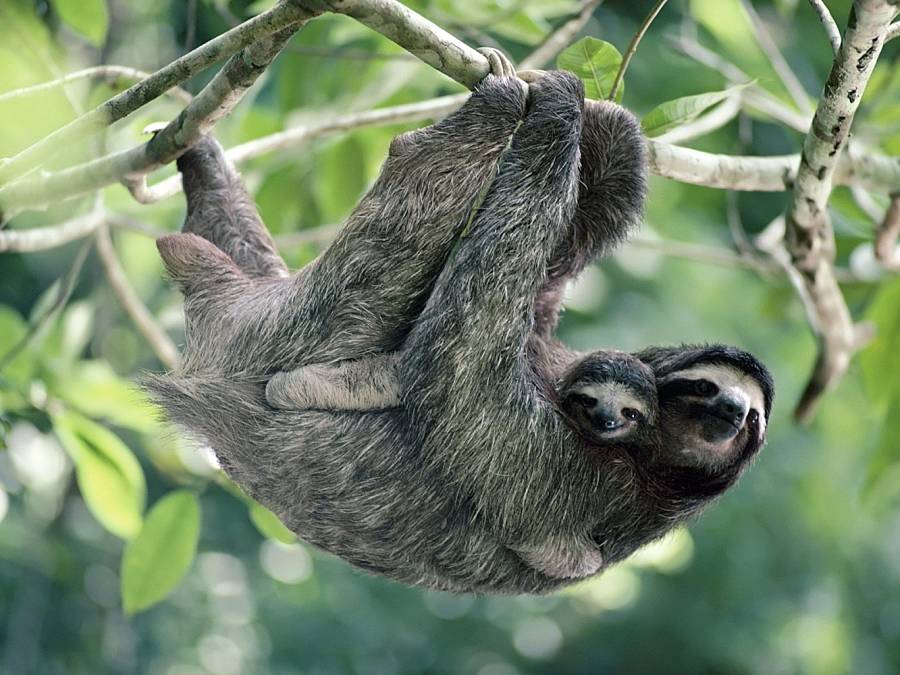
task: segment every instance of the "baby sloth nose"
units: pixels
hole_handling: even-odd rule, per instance
[[[619,408],[613,405],[608,405],[600,402],[592,409],[591,414],[594,419],[594,423],[599,430],[607,432],[617,429],[625,424],[625,420]]]
[[[748,403],[740,398],[723,393],[712,404],[717,414],[724,419],[728,420],[738,428],[742,427],[749,409]]]

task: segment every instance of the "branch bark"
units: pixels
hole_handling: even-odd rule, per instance
[[[897,6],[887,0],[855,0],[840,51],[824,88],[809,132],[805,138],[791,200],[786,216],[785,244],[793,267],[801,277],[817,320],[811,325],[819,341],[819,355],[811,378],[795,411],[795,416],[801,421],[811,416],[820,397],[843,376],[859,343],[859,335],[834,275],[835,243],[827,207],[836,173],[854,116],[883,45],[888,26],[897,13]]]
[[[45,137],[0,165],[0,184],[23,175],[30,169],[39,165],[53,153],[54,149],[70,143],[79,142],[98,133],[114,122],[123,118],[190,77],[263,37],[310,17],[310,11],[291,0],[284,0],[273,8],[226,32],[157,71],[152,75]]]
[[[166,332],[161,328],[129,282],[116,253],[107,224],[102,223],[95,235],[98,254],[110,285],[126,313],[149,344],[161,362],[170,370],[177,367],[179,360],[178,349]]]
[[[7,218],[18,208],[43,204],[66,197],[76,196],[122,180],[132,182],[141,175],[173,161],[202,135],[209,131],[216,122],[231,111],[246,91],[264,71],[294,33],[301,28],[305,21],[296,21],[292,26],[262,38],[231,57],[217,74],[179,115],[148,142],[140,146],[61,171],[15,182],[0,188],[0,215]]]

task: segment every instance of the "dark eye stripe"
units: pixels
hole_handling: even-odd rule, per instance
[[[687,396],[691,396],[695,395],[695,381],[683,378],[679,378],[668,381],[658,386],[658,394],[660,398],[670,398]]]

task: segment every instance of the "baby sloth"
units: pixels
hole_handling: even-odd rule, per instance
[[[602,445],[614,442],[646,449],[656,444],[655,429],[658,416],[657,387],[653,371],[638,359],[626,353],[617,351],[595,351],[584,356],[565,371],[554,387],[553,396],[560,415],[587,441]],[[275,408],[294,410],[364,411],[393,408],[400,405],[401,379],[397,371],[401,358],[400,354],[387,354],[331,365],[315,364],[276,374],[269,382],[266,392],[268,402]]]

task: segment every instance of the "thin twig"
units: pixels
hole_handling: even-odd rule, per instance
[[[176,368],[179,360],[177,347],[156,321],[129,282],[119,261],[107,225],[103,224],[98,229],[95,236],[98,253],[111,288],[122,305],[126,313],[146,340],[161,362],[169,369]]]
[[[749,0],[741,0],[741,4],[751,21],[759,45],[765,53],[783,85],[800,110],[806,112],[811,110],[809,96],[785,59],[770,34],[769,30]]]
[[[268,35],[310,17],[310,12],[290,2],[282,1],[273,8],[222,34],[157,71],[145,79],[43,138],[0,165],[0,185],[7,182],[41,163],[59,148],[83,140],[100,132],[114,122],[128,115],[173,87],[218,61],[231,55],[264,36]]]
[[[831,13],[823,0],[809,0],[810,5],[817,13],[830,42],[834,56],[839,55],[841,44],[841,36],[840,31]]]
[[[550,33],[540,46],[522,60],[518,65],[518,69],[532,69],[539,68],[550,62],[564,49],[569,45],[574,38],[582,29],[590,19],[597,7],[602,4],[603,0],[584,0],[582,4],[580,10],[570,19],[561,24],[557,29]]]
[[[754,109],[789,127],[805,134],[809,129],[812,116],[800,113],[785,104],[755,83],[742,91],[742,100],[749,108]],[[719,72],[731,83],[744,83],[752,79],[749,75],[733,64],[705,47],[694,39],[683,36],[671,37],[670,42],[674,48],[695,61]]]
[[[876,233],[874,248],[875,256],[885,269],[892,271],[900,271],[900,247],[898,247],[898,237],[900,237],[900,192],[892,195],[891,201],[883,220]]]
[[[288,28],[266,36],[235,54],[181,113],[147,143],[122,152],[35,179],[27,178],[0,188],[0,214],[8,218],[16,205],[9,198],[9,194],[25,196],[26,201],[47,203],[48,198],[79,195],[123,179],[133,185],[135,176],[154,170],[174,160],[234,108],[247,90],[265,70],[293,34],[303,26],[306,21],[298,21]],[[46,188],[50,191],[42,196],[38,191]]]
[[[671,240],[655,239],[637,235],[630,238],[626,246],[633,246],[639,248],[654,250],[668,256],[681,258],[698,262],[728,267],[733,267],[737,266],[761,273],[769,274],[777,269],[774,265],[767,263],[766,260],[737,253],[725,248]]]
[[[85,242],[79,250],[71,266],[64,276],[59,281],[59,285],[56,295],[51,304],[42,314],[34,319],[29,325],[26,332],[16,344],[0,358],[0,372],[12,362],[32,341],[44,325],[48,323],[68,301],[75,286],[91,246],[90,242]]]
[[[140,81],[152,77],[150,73],[130,67],[115,65],[101,65],[73,72],[57,79],[0,94],[0,103],[37,94],[58,88],[83,79],[102,79],[112,83],[123,78],[133,81]],[[190,102],[192,98],[191,94],[179,86],[175,86],[165,92],[169,94],[186,104]]]
[[[632,58],[636,51],[641,40],[648,30],[653,21],[665,5],[668,0],[657,0],[656,4],[647,16],[633,37],[625,53],[610,90],[608,100],[613,101],[615,100],[620,86]]]
[[[84,238],[94,232],[103,223],[103,212],[96,210],[89,212],[58,224],[29,229],[0,231],[0,252],[31,252],[56,248],[78,239]]]
[[[900,36],[900,20],[890,25],[887,30],[885,34],[885,42],[889,41],[899,36]]]

